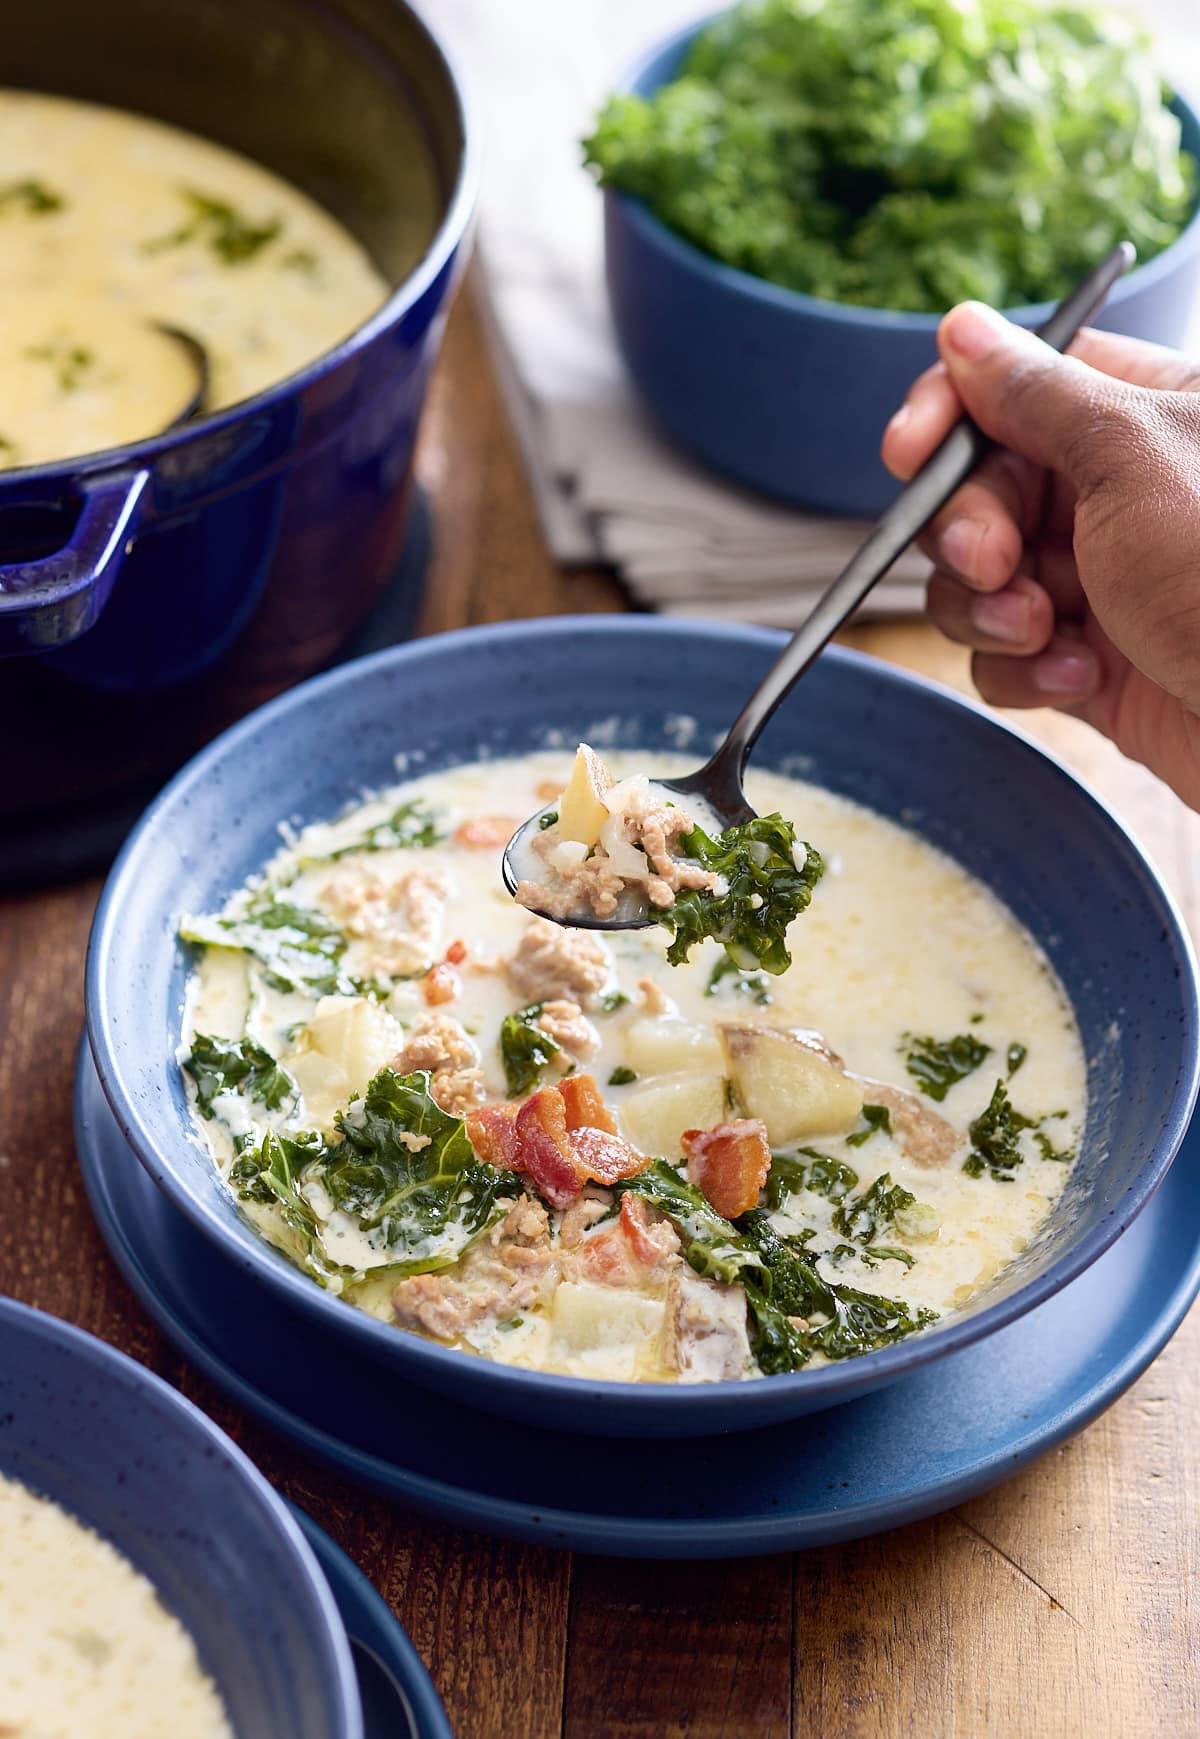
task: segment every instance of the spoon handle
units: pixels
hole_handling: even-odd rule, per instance
[[[720,769],[740,793],[741,775],[751,748],[771,715],[836,631],[974,469],[993,444],[966,415],[952,429],[907,486],[897,496],[836,580],[830,585],[738,717],[709,767]],[[1053,349],[1063,351],[1104,301],[1111,288],[1135,261],[1132,244],[1123,241],[1063,299],[1037,333]]]

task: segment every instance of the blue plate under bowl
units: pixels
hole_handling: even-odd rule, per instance
[[[193,1405],[143,1367],[74,1327],[10,1300],[0,1300],[0,1471],[49,1497],[113,1543],[146,1576],[194,1639],[202,1662],[218,1687],[234,1730],[245,1739],[287,1734],[289,1739],[365,1739],[355,1669],[338,1607],[309,1546],[287,1507],[237,1447]]]
[[[926,1333],[862,1358],[760,1382],[694,1386],[603,1383],[502,1367],[394,1329],[327,1294],[253,1233],[194,1134],[176,1056],[189,960],[174,933],[183,912],[214,910],[276,851],[281,818],[298,825],[335,815],[364,789],[394,781],[396,754],[424,772],[474,759],[595,737],[651,752],[677,745],[680,715],[694,718],[699,749],[733,718],[784,642],[769,631],[628,617],[540,621],[469,630],[398,647],[312,680],[239,723],[198,756],[155,801],[127,843],[105,889],[93,931],[87,969],[87,1032],[104,1092],[126,1141],[175,1206],[267,1290],[378,1363],[380,1383],[395,1373],[472,1405],[560,1429],[633,1436],[684,1436],[757,1427],[851,1399],[998,1330],[1058,1291],[1106,1250],[1151,1198],[1181,1142],[1196,1095],[1198,1018],[1195,967],[1183,926],[1152,867],[1112,815],[1060,765],[978,708],[930,684],[844,650],[825,653],[769,727],[757,755],[763,765],[802,776],[904,823],[955,858],[999,894],[1044,947],[1076,1007],[1088,1058],[1089,1110],[1079,1160],[1041,1235],[965,1312]]]
[[[690,453],[737,481],[778,498],[831,512],[875,516],[899,488],[878,457],[882,432],[915,378],[935,361],[938,314],[907,313],[820,300],[724,264],[671,229],[642,201],[609,189],[605,194],[605,250],[608,297],[618,342],[632,379],[664,431]],[[1183,344],[1189,329],[1200,275],[1200,207],[1175,243],[1121,281],[1092,325],[1169,345]],[[649,51],[625,78],[623,87],[645,97],[679,76],[693,40],[711,18],[681,30]],[[1182,147],[1200,161],[1200,118],[1181,97],[1171,104],[1180,121]],[[1008,309],[1009,318],[1030,328],[1042,324],[1052,309],[1048,303]]]
[[[104,1239],[135,1294],[181,1352],[238,1403],[309,1454],[398,1502],[449,1522],[536,1543],[625,1556],[698,1558],[778,1552],[852,1539],[929,1515],[988,1490],[1090,1422],[1137,1378],[1178,1327],[1200,1287],[1200,1128],[1192,1132],[1149,1209],[1093,1266],[1036,1310],[990,1337],[853,1403],[760,1431],[678,1441],[669,1454],[649,1454],[640,1440],[591,1441],[486,1416],[394,1378],[381,1386],[372,1360],[262,1291],[157,1191],[116,1128],[84,1044],[76,1082],[75,1125],[85,1186]],[[352,1636],[365,1634],[330,1577]]]

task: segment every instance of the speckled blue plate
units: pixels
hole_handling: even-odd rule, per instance
[[[626,1556],[712,1557],[767,1553],[862,1536],[934,1513],[998,1483],[1091,1421],[1141,1373],[1175,1331],[1200,1287],[1200,1130],[1191,1131],[1160,1192],[1108,1252],[1048,1302],[986,1340],[919,1369],[864,1399],[768,1429],[657,1445],[556,1433],[485,1415],[407,1382],[288,1308],[197,1231],[153,1184],[120,1135],[84,1044],[76,1082],[76,1130],[85,1184],[104,1237],[129,1284],[175,1345],[238,1402],[313,1455],[411,1507],[458,1524],[531,1541]]]

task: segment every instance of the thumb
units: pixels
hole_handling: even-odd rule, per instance
[[[1061,356],[1033,334],[981,303],[967,301],[948,312],[938,331],[939,351],[964,405],[979,427],[999,444],[1065,476],[1083,492],[1097,486],[1118,471],[1125,470],[1140,445],[1142,390],[1102,373],[1069,356]]]

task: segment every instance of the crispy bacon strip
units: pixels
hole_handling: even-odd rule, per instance
[[[514,1164],[555,1207],[565,1207],[576,1198],[589,1180],[609,1184],[642,1171],[649,1161],[612,1132],[586,1125],[573,1129],[569,1127],[566,1101],[559,1087],[544,1087],[535,1092],[516,1113],[515,1127],[517,1154]]]
[[[515,1169],[519,1145],[515,1127],[518,1107],[514,1102],[500,1102],[482,1106],[470,1111],[465,1119],[468,1137],[478,1157],[485,1162],[501,1169]]]
[[[556,1086],[564,1101],[568,1131],[586,1127],[617,1135],[616,1120],[604,1102],[594,1077],[587,1073],[579,1073],[562,1079]]]
[[[733,1219],[755,1207],[769,1171],[771,1158],[765,1125],[759,1119],[739,1119],[721,1123],[706,1131],[690,1130],[683,1133],[682,1144],[688,1156],[688,1179],[723,1217]]]

